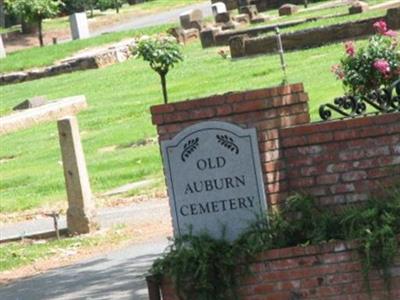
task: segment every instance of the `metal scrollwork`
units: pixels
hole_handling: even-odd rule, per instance
[[[319,113],[322,120],[331,120],[334,111],[342,117],[353,117],[363,115],[369,111],[369,107],[373,109],[373,113],[377,114],[382,113],[400,112],[400,78],[387,88],[375,90],[366,95],[360,96],[346,96],[335,98],[334,103],[325,104],[320,106]]]

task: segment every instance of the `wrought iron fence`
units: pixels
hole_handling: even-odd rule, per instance
[[[342,118],[353,117],[367,114],[369,112],[376,114],[385,113],[400,112],[400,78],[391,85],[391,86],[373,91],[366,95],[358,96],[346,96],[335,98],[333,104],[329,103],[320,106],[319,110],[319,114],[322,120],[331,120],[334,111]],[[368,110],[372,107],[372,111]]]

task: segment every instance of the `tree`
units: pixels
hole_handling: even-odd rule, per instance
[[[7,3],[9,8],[24,21],[32,23],[36,23],[38,27],[38,34],[39,42],[41,47],[44,45],[43,40],[42,22],[44,19],[56,16],[60,9],[61,2],[58,0],[8,0]]]
[[[93,18],[94,14],[94,9],[97,3],[97,0],[63,0],[64,5],[63,5],[62,9],[62,13],[68,14],[68,15],[80,12],[90,11],[89,17]]]
[[[110,8],[111,8],[115,9],[118,14],[119,12],[119,10],[126,1],[127,0],[98,0],[97,3],[97,7],[102,11],[106,10]]]
[[[150,67],[159,74],[161,81],[162,90],[165,104],[168,103],[166,76],[170,69],[174,67],[174,65],[183,60],[183,56],[182,55],[178,44],[174,39],[163,37],[165,38],[151,38],[145,39],[139,42],[138,49],[138,57],[142,57],[144,61],[149,62]]]

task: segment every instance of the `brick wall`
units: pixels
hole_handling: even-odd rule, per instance
[[[337,205],[365,200],[369,194],[400,182],[400,113],[396,113],[351,119],[317,123],[310,123],[307,101],[308,97],[300,83],[286,86],[241,92],[234,92],[193,100],[151,107],[153,123],[157,126],[160,141],[171,138],[184,128],[198,122],[209,120],[217,120],[235,123],[244,127],[257,129],[259,148],[268,202],[269,206],[282,203],[291,192],[302,191],[313,195],[324,205]],[[240,292],[244,300],[289,300],[302,299],[369,300],[363,281],[359,257],[353,243],[331,243],[323,246],[299,247],[273,250],[260,254],[251,266],[255,274],[241,282]],[[372,273],[370,279],[374,300],[385,299],[383,282],[377,271]],[[400,299],[400,257],[397,257],[396,262],[392,269],[392,299]],[[177,299],[170,282],[164,282],[162,289],[165,300]]]
[[[267,194],[272,195],[267,197],[270,203],[275,202],[274,197],[282,197],[282,191],[287,189],[287,184],[281,181],[280,174],[284,174],[280,170],[279,129],[291,126],[309,123],[308,104],[308,96],[304,91],[302,83],[289,86],[256,90],[243,92],[235,92],[194,100],[155,106],[151,108],[153,123],[157,125],[157,129],[160,141],[170,139],[183,129],[197,122],[209,120],[217,120],[235,123],[246,128],[257,128],[260,156],[265,174],[264,180]]]
[[[337,242],[316,246],[284,248],[267,251],[260,254],[250,266],[252,274],[246,278],[242,279],[240,283],[239,293],[242,300],[353,300],[381,300],[386,299],[387,294],[382,277],[377,270],[370,272],[369,279],[372,299],[369,297],[362,273],[362,265],[359,254],[355,249],[356,243]],[[397,256],[394,264],[391,268],[391,299],[400,299],[400,256]],[[163,300],[177,300],[176,294],[170,281],[164,281],[162,285]]]
[[[288,86],[241,92],[235,92],[194,100],[155,106],[151,108],[153,123],[157,125],[159,140],[170,139],[183,129],[195,123],[208,120],[218,120],[235,123],[244,127],[257,129],[260,155],[264,176],[268,205],[276,205],[282,202],[291,192],[302,191],[313,195],[326,205],[347,203],[366,199],[367,195],[384,186],[391,185],[400,181],[400,113],[346,120],[309,124],[308,97],[300,83]]]
[[[286,164],[274,172],[279,172],[285,180],[288,191],[302,190],[319,198],[322,204],[335,204],[351,203],[355,201],[366,200],[367,192],[375,194],[384,187],[400,183],[400,113],[384,115],[312,124],[283,129],[279,131],[282,160]],[[286,196],[286,191],[282,191],[282,198]],[[268,178],[273,178],[276,173],[272,173]]]

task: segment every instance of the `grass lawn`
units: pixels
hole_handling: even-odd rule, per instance
[[[90,47],[94,47],[104,45],[110,43],[117,42],[123,39],[146,34],[152,34],[165,31],[173,25],[170,24],[168,25],[163,25],[128,31],[106,34],[93,38],[81,40],[76,40],[66,43],[55,45],[50,45],[42,48],[36,47],[14,52],[7,54],[7,57],[1,60],[0,67],[0,73],[3,73],[28,69],[36,67],[41,67],[53,64],[55,61],[63,59],[75,53],[80,50]]]
[[[66,253],[75,254],[83,250],[95,249],[96,248],[106,246],[110,248],[111,245],[117,245],[122,242],[131,238],[130,233],[126,228],[119,226],[104,232],[100,232],[90,235],[82,235],[76,237],[47,240],[42,240],[42,242],[26,241],[8,243],[0,245],[0,272],[8,271],[27,265],[29,265],[39,260],[51,257],[58,256],[62,257]]]
[[[19,84],[0,87],[1,101],[0,114],[8,114],[13,106],[26,98],[44,94],[53,99],[81,94],[86,96],[89,104],[89,109],[79,114],[80,129],[93,191],[97,194],[118,186],[147,178],[162,177],[161,161],[158,144],[137,145],[142,141],[156,136],[156,129],[151,123],[149,106],[163,102],[158,77],[142,60],[132,59],[126,62],[102,69],[79,72]],[[56,125],[54,122],[0,137],[0,198],[0,212],[9,212],[33,208],[66,199]],[[185,60],[168,74],[169,94],[171,101],[176,101],[230,91],[252,89],[278,85],[282,79],[279,58],[275,55],[236,60],[224,59],[217,54],[218,48],[202,50],[200,44],[197,42],[184,47]],[[341,43],[318,48],[286,54],[289,82],[303,82],[310,97],[310,107],[313,119],[318,121],[317,110],[320,104],[326,102],[343,93],[340,82],[336,81],[330,71],[331,65],[338,62],[343,52]],[[103,151],[114,147],[115,151]]]

